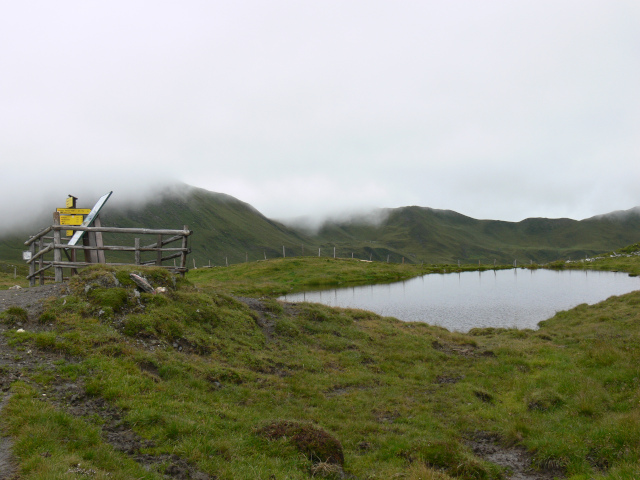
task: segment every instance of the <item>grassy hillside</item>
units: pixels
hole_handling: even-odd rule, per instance
[[[127,269],[90,268],[71,281],[67,297],[51,299],[44,312],[32,313],[16,308],[0,313],[0,357],[13,359],[0,365],[1,434],[11,436],[21,479],[92,478],[100,479],[161,478],[270,479],[343,478],[362,479],[507,479],[511,471],[529,467],[528,478],[625,479],[640,478],[640,291],[590,306],[582,305],[543,322],[539,330],[477,329],[465,335],[418,323],[406,323],[358,310],[330,308],[314,304],[284,305],[266,296],[307,283],[345,278],[377,280],[414,273],[418,267],[321,259],[285,259],[229,268],[196,270],[184,282],[156,269],[136,269],[154,285],[166,287],[166,294],[136,294]],[[228,272],[235,272],[242,280],[225,288]],[[224,291],[255,295],[252,299],[231,296]],[[637,265],[640,257],[628,257],[629,265]]]
[[[417,207],[405,207],[380,211],[381,222],[373,223],[357,218],[344,222],[327,222],[317,235],[319,239],[350,243],[358,242],[364,249],[389,248],[403,252],[412,262],[451,263],[459,259],[468,262],[480,260],[484,263],[492,263],[495,258],[500,263],[513,263],[515,258],[520,263],[538,262],[543,263],[559,259],[582,258],[604,251],[616,249],[637,241],[640,236],[640,213],[637,209],[583,220],[532,218],[517,222],[478,220],[451,211]],[[385,253],[381,252],[377,259],[384,259]]]
[[[182,185],[158,194],[154,201],[124,209],[107,204],[102,215],[103,224],[110,226],[181,229],[184,224],[192,229],[190,265],[223,265],[283,257],[283,246],[285,256],[318,256],[335,257],[363,259],[394,263],[478,263],[491,264],[495,262],[512,264],[515,258],[520,264],[532,262],[544,263],[561,259],[576,259],[619,248],[638,241],[640,237],[640,213],[637,209],[582,220],[533,218],[516,223],[490,220],[477,220],[455,212],[419,207],[406,207],[378,211],[379,221],[371,222],[371,215],[353,218],[348,221],[332,221],[325,223],[318,233],[313,233],[268,219],[248,204],[227,195]],[[0,260],[20,261],[24,240],[36,230],[0,233]],[[133,246],[133,235],[113,238],[107,234],[107,242]],[[107,259],[113,261],[132,261],[132,256],[109,253]],[[40,224],[43,229],[50,221],[47,217]],[[147,237],[142,242],[152,243],[156,240]]]
[[[300,248],[304,244],[310,245],[313,241],[303,234],[265,217],[251,206],[230,196],[183,185],[177,189],[159,196],[157,200],[128,210],[107,209],[103,218],[103,224],[120,227],[179,228],[186,224],[194,233],[190,240],[190,245],[193,251],[191,258],[195,259],[198,266],[210,262],[215,265],[243,262],[248,259],[252,261],[282,256],[282,246]]]

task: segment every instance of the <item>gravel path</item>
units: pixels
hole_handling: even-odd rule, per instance
[[[51,284],[47,285],[28,288],[23,288],[16,290],[0,290],[0,313],[13,305],[24,309],[28,312],[30,317],[39,315],[42,310],[42,301],[50,297],[56,297],[66,294],[67,288],[65,284]]]
[[[14,306],[22,308],[28,312],[30,324],[34,324],[43,309],[42,303],[47,298],[60,296],[66,294],[67,289],[65,284],[52,284],[42,286],[12,290],[0,290],[0,312]],[[9,390],[11,383],[18,378],[18,371],[30,365],[30,359],[36,364],[42,360],[34,357],[26,359],[18,365],[11,360],[15,354],[14,350],[8,346],[4,338],[0,334],[0,367],[5,367],[0,373],[0,415],[10,397]],[[11,438],[0,435],[0,480],[12,480],[18,478],[11,452]],[[0,326],[0,333],[5,330],[5,326]]]

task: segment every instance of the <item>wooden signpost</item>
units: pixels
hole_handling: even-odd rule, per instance
[[[53,215],[54,224],[31,236],[24,244],[30,249],[23,253],[23,258],[29,265],[29,278],[30,286],[34,286],[38,277],[41,285],[44,284],[46,270],[54,268],[54,282],[63,282],[63,269],[70,269],[72,274],[77,274],[77,269],[98,263],[106,264],[105,251],[133,252],[135,265],[148,265],[152,264],[183,274],[188,270],[186,263],[187,256],[191,251],[188,245],[188,238],[192,233],[186,225],[181,230],[109,227],[102,227],[99,213],[113,192],[109,192],[101,197],[92,209],[81,209],[76,206],[77,198],[69,195],[64,208],[57,208]],[[149,245],[140,245],[140,238],[134,238],[134,246],[118,245],[104,245],[102,232],[117,234],[154,235],[158,241]],[[155,259],[143,260],[140,255],[144,252],[153,252]],[[76,250],[83,250],[85,257],[84,262],[76,260]],[[67,233],[72,237],[66,242],[62,241],[62,233],[71,228]],[[181,240],[181,247],[167,247],[167,245]],[[165,262],[174,259],[173,267],[161,265]],[[131,265],[131,263],[110,263],[107,265]],[[180,258],[180,264],[176,266],[175,258]],[[44,257],[53,253],[53,260]],[[45,236],[51,232],[53,237]],[[62,260],[64,255],[69,260]],[[44,243],[49,239],[51,243]]]
[[[81,226],[84,220],[84,215],[88,215],[91,211],[90,209],[78,209],[76,205],[77,201],[77,197],[69,195],[65,203],[65,208],[57,208],[56,212],[60,214],[60,225]],[[74,234],[74,230],[66,230],[66,236],[70,237]]]
[[[93,209],[83,209],[77,208],[77,197],[70,195],[66,198],[65,208],[57,208],[54,214],[54,222],[60,225],[78,226],[87,227],[92,226],[101,227],[99,216],[100,211],[113,192],[109,192],[101,197],[96,204]],[[65,231],[67,237],[71,237],[67,245],[72,246],[76,245],[82,237],[84,246],[93,247],[99,247],[104,246],[102,232],[89,232],[86,236],[84,231],[70,230]],[[104,251],[99,249],[84,250],[85,257],[85,261],[89,263],[106,263]],[[71,248],[70,253],[65,250],[65,253],[71,262],[76,262],[76,250]]]

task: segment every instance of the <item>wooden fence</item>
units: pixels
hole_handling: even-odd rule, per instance
[[[28,278],[31,286],[35,286],[37,277],[41,286],[47,278],[61,283],[64,279],[64,269],[70,269],[72,275],[77,273],[77,269],[98,263],[108,265],[156,265],[184,275],[187,270],[187,256],[190,251],[188,244],[188,238],[192,233],[185,224],[183,230],[108,227],[101,226],[99,220],[89,227],[61,225],[56,222],[30,238],[24,244],[29,247],[30,257],[27,261],[29,268]],[[104,245],[101,233],[143,235],[151,235],[156,237],[156,242],[148,245],[141,246],[139,237],[134,238],[134,246],[116,246]],[[105,258],[104,251],[123,252],[134,252],[134,263],[108,263]],[[71,229],[84,232],[83,245],[68,245],[62,241],[61,231]],[[141,260],[142,252],[155,252],[154,258],[146,261]],[[76,251],[84,251],[85,261],[78,261]],[[54,277],[45,277],[45,271],[54,268]],[[181,247],[165,247],[167,245],[181,240]],[[174,265],[163,265],[163,261],[174,260]],[[46,259],[52,253],[53,258]],[[179,259],[178,265],[174,259]]]

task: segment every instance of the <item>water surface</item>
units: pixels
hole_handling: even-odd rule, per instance
[[[431,274],[397,283],[344,288],[286,295],[280,299],[290,302],[316,302],[331,306],[365,309],[386,316],[392,316],[405,321],[418,321],[441,326],[451,330],[464,332],[476,327],[537,328],[538,322],[550,318],[558,311],[569,309],[583,303],[594,304],[613,295],[619,295],[640,289],[640,277],[630,277],[625,273],[586,271],[565,271],[512,269],[507,270],[442,274]]]

